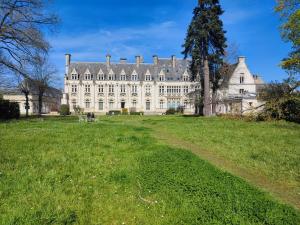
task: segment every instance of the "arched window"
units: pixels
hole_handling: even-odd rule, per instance
[[[132,103],[132,107],[135,108],[137,107],[137,100],[133,100]]]
[[[160,109],[164,109],[164,101],[162,100],[160,100]]]
[[[85,108],[89,109],[90,107],[90,100],[88,99],[86,99],[85,104]]]
[[[104,107],[103,104],[104,106],[102,98],[100,101],[99,99],[99,110],[102,111],[103,111]]]
[[[76,103],[77,105],[76,99],[73,99],[72,102],[72,107],[73,109],[76,108]]]
[[[111,111],[114,107],[114,102],[115,101],[111,100],[109,102],[109,108]]]
[[[147,100],[146,103],[146,110],[148,110],[148,112],[151,108],[151,104],[150,100]]]

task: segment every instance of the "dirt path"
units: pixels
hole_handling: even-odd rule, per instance
[[[201,158],[211,163],[217,167],[234,175],[242,178],[246,180],[253,185],[258,187],[270,193],[280,201],[292,205],[300,210],[300,193],[295,193],[295,188],[288,186],[278,182],[273,182],[268,179],[268,177],[260,175],[253,173],[249,170],[240,167],[235,163],[231,161],[227,160],[213,152],[208,150],[202,149],[198,146],[187,141],[181,139],[176,136],[171,134],[163,129],[157,129],[157,127],[151,126],[151,128],[156,131],[152,133],[154,137],[162,142],[174,147],[185,149],[190,151],[197,155]]]

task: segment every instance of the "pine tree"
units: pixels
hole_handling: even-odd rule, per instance
[[[198,6],[194,10],[194,15],[188,29],[185,41],[183,53],[185,57],[192,56],[191,69],[192,75],[191,80],[196,81],[199,74],[202,88],[201,98],[203,99],[203,112],[204,116],[211,116],[212,110],[210,95],[210,82],[212,77],[210,75],[210,68],[214,68],[214,65],[220,64],[225,53],[226,43],[225,32],[223,28],[223,23],[220,18],[224,11],[222,9],[219,0],[198,0]]]

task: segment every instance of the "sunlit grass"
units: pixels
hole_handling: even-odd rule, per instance
[[[51,118],[43,120],[38,119],[0,124],[0,224],[130,224],[270,224],[300,224],[300,215],[293,208],[279,203],[267,194],[260,191],[242,180],[216,168],[190,152],[161,143],[153,137],[153,132],[161,128],[168,129],[177,135],[195,142],[201,126],[206,126],[207,132],[214,126],[197,119],[193,122],[192,118],[168,117],[102,117],[98,123],[78,123],[77,118]],[[215,145],[204,138],[201,142],[207,147],[218,149],[218,141]],[[226,126],[226,121],[211,120],[215,125]],[[188,127],[195,127],[195,134],[187,133]],[[292,146],[294,141],[292,136],[290,140]]]

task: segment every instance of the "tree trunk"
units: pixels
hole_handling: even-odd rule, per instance
[[[41,91],[38,96],[38,113],[40,117],[42,114],[42,110],[43,98],[43,94]]]
[[[29,96],[28,98],[29,93],[25,93],[25,97],[26,101],[25,102],[26,116],[27,118],[29,115]]]
[[[217,101],[217,90],[213,90],[212,97],[212,115],[214,115],[215,117],[216,113]]]
[[[203,115],[207,117],[210,116],[211,116],[211,110],[210,93],[210,79],[209,68],[208,61],[206,58],[204,61],[204,69],[203,67],[204,75],[204,102]]]

